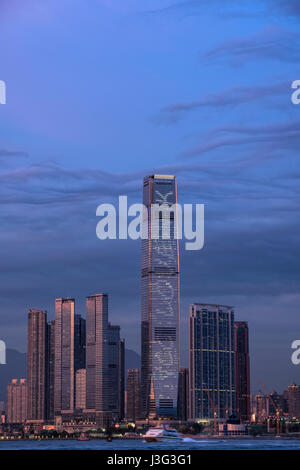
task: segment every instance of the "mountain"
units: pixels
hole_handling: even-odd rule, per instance
[[[26,378],[27,374],[27,353],[21,353],[15,350],[11,349],[6,349],[6,365],[0,365],[0,401],[6,401],[6,388],[8,383],[14,378]]]
[[[140,368],[140,364],[141,360],[139,354],[132,350],[126,349],[125,350],[125,375],[127,375],[127,370],[129,369]]]
[[[6,401],[6,388],[8,383],[14,378],[27,378],[27,353],[21,353],[16,350],[12,349],[6,349],[6,364],[4,365],[0,364],[0,401]],[[125,349],[125,378],[127,374],[127,369],[132,368],[140,368],[140,357],[134,350]]]

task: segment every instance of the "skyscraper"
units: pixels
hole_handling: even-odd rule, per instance
[[[249,347],[249,339],[248,326],[247,322],[238,321],[234,323],[235,351],[236,386],[236,406],[237,416],[243,421],[250,421],[251,410],[250,407],[250,370]]]
[[[120,342],[119,353],[119,365],[120,369],[119,374],[119,417],[120,420],[124,419],[125,415],[125,340],[121,338]]]
[[[190,405],[190,419],[212,418],[215,408],[218,418],[225,418],[235,413],[235,362],[234,339],[234,313],[232,307],[208,304],[194,304],[190,306],[189,329],[189,361]]]
[[[119,419],[120,407],[120,373],[120,326],[110,325],[109,323],[108,330],[108,343],[109,355],[108,357],[109,361],[108,365],[109,381],[109,400],[108,409],[112,412],[112,416],[117,420]]]
[[[127,405],[126,416],[128,420],[135,422],[140,416],[140,376],[139,369],[128,369],[127,376]]]
[[[12,379],[11,383],[7,387],[7,407],[6,405],[7,421],[9,423],[24,423],[27,417],[27,386],[26,379]]]
[[[47,324],[47,350],[46,369],[47,373],[46,394],[46,415],[47,419],[54,421],[54,373],[55,351],[55,322],[54,320]]]
[[[56,299],[55,335],[55,354],[54,377],[54,414],[64,412],[73,413],[75,402],[75,366],[74,361],[75,357],[74,353],[75,315],[75,302],[73,298]]]
[[[142,260],[141,284],[142,294],[141,308],[142,312],[141,335],[141,394],[143,415],[152,417],[156,415],[163,416],[175,416],[177,412],[179,361],[179,260],[178,241],[175,236],[177,232],[176,211],[169,214],[151,210],[153,204],[163,204],[169,207],[177,203],[177,189],[175,176],[163,175],[152,175],[144,179],[143,192],[143,202],[148,210],[143,219]],[[168,215],[170,226],[170,237],[168,237],[164,225]]]
[[[46,366],[47,350],[47,313],[48,312],[36,309],[31,309],[28,313],[28,354],[27,358],[28,370],[27,375],[28,391],[27,395],[28,403],[27,414],[28,420],[35,421],[43,421],[46,417],[46,388],[47,380],[46,376],[47,372]]]
[[[109,371],[109,349],[108,344],[109,340],[108,311],[108,294],[95,294],[97,295],[88,296],[86,300],[86,374],[87,394],[86,398],[88,410],[95,410],[98,422],[106,423],[111,417],[109,409],[110,376]]]

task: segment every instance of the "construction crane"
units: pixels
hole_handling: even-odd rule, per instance
[[[262,381],[260,382],[266,393],[266,397],[267,395],[271,401],[273,406],[276,411],[276,433],[279,437],[280,433],[280,407],[277,406],[271,396],[263,382]]]

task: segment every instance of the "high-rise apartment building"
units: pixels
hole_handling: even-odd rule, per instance
[[[234,338],[234,312],[232,307],[208,304],[194,304],[190,306],[189,329],[189,378],[190,400],[190,419],[203,419],[212,418],[215,410],[219,418],[225,418],[235,413],[235,361]]]
[[[110,390],[108,396],[109,394],[109,401],[108,408],[114,418],[117,420],[119,419],[120,409],[120,384],[121,386],[120,377],[121,368],[120,365],[120,327],[118,326],[109,324],[108,329],[108,342],[109,356],[108,354],[109,386]]]
[[[140,374],[139,369],[128,369],[127,374],[127,405],[126,416],[129,421],[135,421],[140,418]]]
[[[75,353],[74,349],[75,345],[75,301],[71,298],[61,298],[56,300],[55,311],[56,309],[55,324],[55,353],[54,376],[54,413],[72,413],[75,405]]]
[[[47,367],[46,363],[47,359],[47,312],[42,310],[32,309],[28,313],[28,352],[27,361],[28,365],[27,380],[27,398],[28,402],[27,407],[27,418],[31,421],[43,421],[46,417],[46,402],[47,380]]]
[[[177,203],[177,189],[175,176],[163,175],[152,175],[144,179],[143,190],[143,202],[147,209],[147,213],[143,217],[142,261],[141,282],[142,295],[141,352],[141,394],[143,415],[151,417],[158,416],[176,416],[177,412],[179,361],[179,255],[177,235],[177,209],[173,205]],[[153,205],[163,205],[171,212],[155,210]],[[170,210],[172,205],[174,210]]]
[[[27,386],[26,379],[12,379],[11,383],[8,384],[7,389],[7,407],[6,405],[7,421],[9,423],[24,423],[27,418]]]
[[[95,294],[97,295],[88,296],[86,300],[86,383],[87,387],[86,404],[88,410],[93,410],[96,412],[98,421],[104,423],[111,419],[111,412],[109,411],[110,391],[109,350],[108,300],[108,294]]]
[[[119,369],[120,367],[119,376],[119,418],[120,420],[124,419],[125,415],[125,340],[121,338],[120,342],[119,353]]]
[[[47,347],[46,370],[47,379],[46,382],[46,416],[48,420],[53,421],[54,419],[54,373],[55,351],[55,322],[54,320],[47,324]]]
[[[250,407],[250,369],[249,346],[249,340],[248,323],[243,321],[236,321],[234,325],[235,353],[236,385],[236,412],[238,417],[243,421],[250,421],[251,410]]]

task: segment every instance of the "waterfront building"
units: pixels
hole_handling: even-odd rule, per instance
[[[248,323],[243,321],[236,321],[234,324],[235,357],[235,366],[236,388],[236,412],[238,417],[243,421],[250,421],[251,410],[250,407],[250,369],[249,346],[249,336]]]
[[[127,420],[131,421],[136,422],[136,420],[140,418],[140,373],[139,369],[128,369],[127,374],[127,407],[126,414]]]
[[[21,424],[26,422],[27,416],[27,386],[26,379],[12,379],[11,383],[8,384],[7,389],[7,403],[6,407],[7,423],[12,424]]]
[[[47,312],[39,309],[30,309],[28,313],[28,343],[27,366],[27,419],[31,421],[42,421],[46,419],[46,404],[47,382],[47,367],[46,363],[47,359]]]
[[[215,412],[218,418],[227,418],[235,413],[236,409],[235,370],[234,325],[234,312],[232,307],[212,304],[196,303],[190,306],[189,327],[189,383],[190,397],[189,406],[191,419],[212,419]]]
[[[143,203],[147,210],[143,217],[142,261],[141,280],[142,297],[141,348],[141,403],[143,416],[153,417],[160,416],[175,417],[177,413],[179,361],[179,255],[177,235],[177,204],[177,188],[175,176],[167,175],[153,175],[143,179]],[[170,213],[152,210],[154,204],[159,205],[164,204],[170,211]]]

